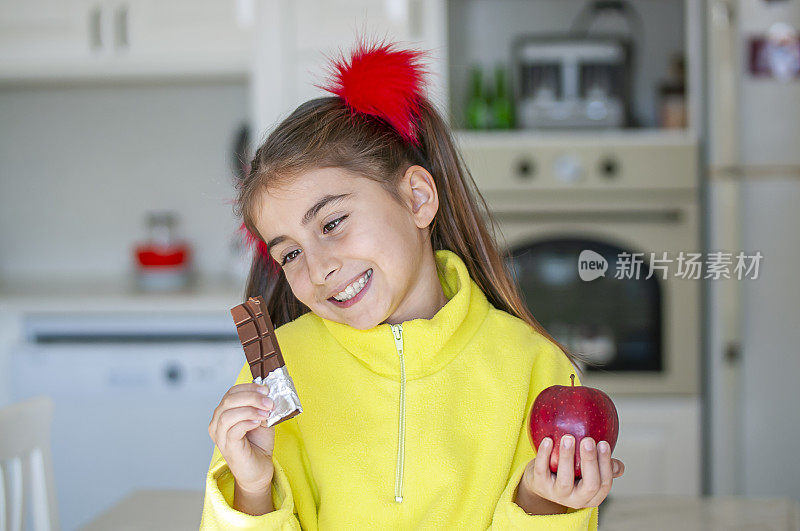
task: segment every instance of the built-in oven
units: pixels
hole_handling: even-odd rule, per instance
[[[505,136],[473,134],[461,136],[461,147],[468,165],[496,220],[508,268],[514,277],[532,314],[556,339],[587,362],[579,363],[584,384],[600,387],[612,394],[697,394],[700,364],[700,279],[696,278],[700,252],[697,183],[697,143],[684,135],[661,135],[651,141],[637,137],[610,142],[601,135],[570,136],[568,141],[554,135],[516,135]]]

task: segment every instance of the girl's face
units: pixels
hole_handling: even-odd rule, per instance
[[[362,329],[368,329],[384,322],[395,323],[419,317],[430,318],[446,303],[436,272],[428,228],[438,208],[438,198],[433,178],[422,166],[410,166],[399,183],[403,204],[399,203],[375,181],[334,167],[315,169],[301,174],[283,186],[270,188],[262,193],[255,223],[272,256],[281,266],[295,297],[321,317]]]

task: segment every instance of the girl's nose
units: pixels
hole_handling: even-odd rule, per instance
[[[339,269],[339,262],[332,256],[326,253],[310,253],[306,252],[306,262],[308,266],[310,279],[315,284],[321,285],[327,283],[334,272]]]

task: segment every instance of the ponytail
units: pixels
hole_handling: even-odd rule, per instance
[[[432,224],[431,233],[433,249],[450,249],[463,260],[471,276],[492,305],[525,321],[538,332],[557,345],[574,365],[578,358],[546,331],[523,302],[516,284],[512,279],[501,255],[496,242],[488,227],[497,232],[497,224],[464,161],[454,144],[450,131],[439,114],[428,100],[421,105],[421,136],[429,164],[428,170],[435,177],[439,196],[439,211]]]

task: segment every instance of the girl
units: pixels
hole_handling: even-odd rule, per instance
[[[258,243],[245,296],[264,295],[286,363],[303,406],[302,414],[267,429],[259,425],[273,405],[264,387],[253,383],[247,363],[216,409],[208,428],[215,447],[208,473],[201,529],[480,528],[506,529],[511,527],[597,529],[597,508],[624,467],[611,458],[607,442],[584,439],[580,448],[583,479],[573,481],[574,438],[562,437],[557,475],[547,468],[553,442],[546,438],[535,459],[525,420],[539,391],[554,384],[570,385],[571,357],[525,309],[483,218],[493,223],[440,115],[423,94],[422,53],[360,42],[349,61],[335,61],[332,81],[323,88],[336,95],[304,102],[259,147],[239,191],[237,212]]]

